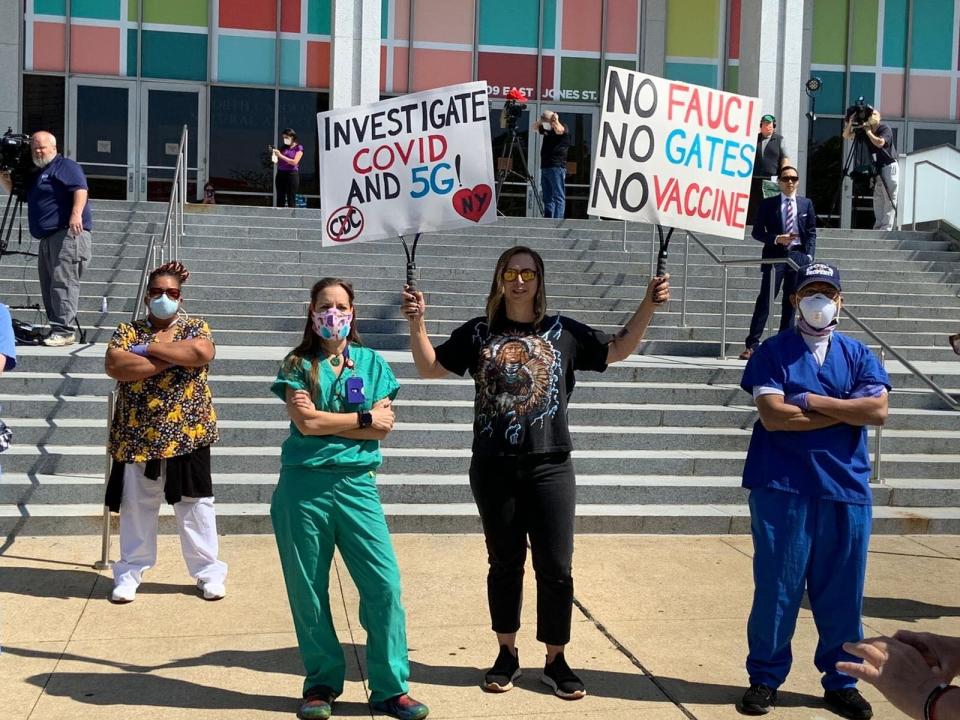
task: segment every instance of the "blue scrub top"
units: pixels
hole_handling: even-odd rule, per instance
[[[766,487],[824,499],[870,505],[872,498],[869,486],[870,466],[867,444],[867,429],[843,423],[812,431],[767,431],[758,419],[754,425],[743,474],[743,488]],[[889,377],[872,352],[861,342],[834,331],[823,365],[819,366],[816,359],[796,329],[788,329],[762,343],[747,363],[741,383],[742,389],[752,394],[754,387],[770,387],[780,389],[787,395],[804,391],[840,399],[848,398],[854,389],[865,384],[882,384],[890,391]]]
[[[10,312],[6,305],[0,303],[0,355],[4,355],[6,359],[3,371],[8,371],[13,369],[17,363],[17,359],[15,347],[15,339]]]

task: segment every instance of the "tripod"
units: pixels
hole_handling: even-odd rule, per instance
[[[849,177],[853,180],[874,178],[874,182],[879,178],[896,216],[897,207],[887,182],[882,173],[877,170],[872,158],[872,144],[862,129],[856,129],[851,144],[844,161],[830,211],[838,217],[840,212],[840,200],[844,178]]]
[[[515,176],[530,186],[540,215],[541,217],[544,211],[542,197],[535,181],[530,173],[528,164],[522,143],[519,143],[515,119],[508,122],[508,137],[497,163],[496,200],[499,212],[499,203],[504,184],[507,179]],[[518,152],[522,173],[513,169],[513,155],[514,151]]]

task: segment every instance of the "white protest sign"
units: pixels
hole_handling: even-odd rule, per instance
[[[408,95],[365,105],[318,113],[320,190],[324,225],[322,244],[327,246],[387,238],[424,231],[434,231],[496,221],[494,181],[487,87],[485,82],[473,82]]]
[[[732,238],[743,237],[760,116],[758,99],[610,66],[607,73],[597,150],[590,190],[589,215],[651,223]]]

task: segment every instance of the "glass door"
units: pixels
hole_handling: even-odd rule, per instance
[[[90,195],[94,198],[136,200],[137,189],[135,165],[136,129],[136,102],[135,81],[85,80],[74,78],[69,83],[69,116],[71,120],[64,154],[80,164],[87,178]]]
[[[138,194],[140,200],[169,201],[183,125],[188,126],[188,152],[187,201],[199,200],[198,178],[206,177],[204,162],[206,155],[206,95],[202,86],[165,83],[142,83],[140,93],[140,138]]]
[[[597,109],[573,105],[567,106],[546,106],[557,113],[569,136],[570,146],[567,159],[565,218],[587,218],[587,211],[592,169],[592,162],[599,124]]]

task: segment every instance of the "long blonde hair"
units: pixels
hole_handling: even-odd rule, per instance
[[[525,246],[515,246],[502,253],[497,262],[492,280],[491,287],[486,304],[486,313],[488,325],[491,329],[505,320],[505,290],[502,275],[511,260],[516,256],[522,254],[527,254],[534,260],[538,277],[538,285],[534,300],[534,324],[538,326],[546,314],[546,297],[544,264],[541,256],[534,250]]]

